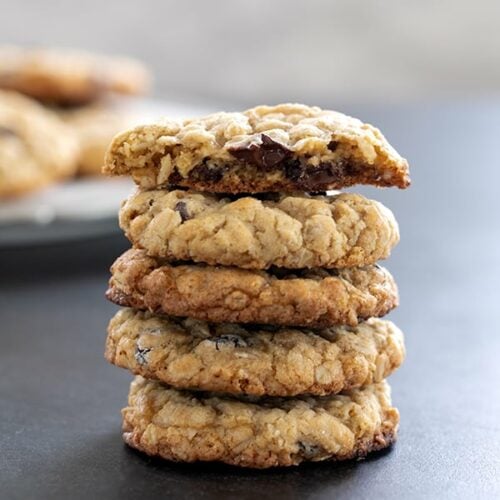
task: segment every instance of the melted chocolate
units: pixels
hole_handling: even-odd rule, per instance
[[[283,162],[286,159],[291,157],[292,153],[291,151],[265,134],[261,134],[262,143],[260,144],[253,143],[247,146],[243,147],[229,149],[229,152],[236,158],[240,160],[264,169],[273,169]]]

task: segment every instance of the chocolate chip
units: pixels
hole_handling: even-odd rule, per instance
[[[336,150],[339,144],[339,142],[334,140],[331,140],[327,146],[328,149],[333,152]]]
[[[229,152],[237,159],[265,169],[272,169],[276,167],[286,159],[290,157],[292,153],[289,149],[274,140],[265,134],[261,134],[261,144],[252,143],[247,146],[234,148],[229,148]]]
[[[0,126],[0,136],[5,137],[17,137],[18,135],[16,131],[10,128],[4,126]]]
[[[261,150],[262,152],[261,157],[263,165],[267,168],[272,168],[283,161],[286,158],[290,157],[292,153],[291,151],[265,134],[262,134],[261,137],[262,141]]]
[[[200,165],[194,168],[191,172],[190,176],[203,182],[218,182],[222,179],[224,174],[227,169],[223,167],[210,165],[205,162]]]
[[[303,174],[304,168],[299,160],[293,160],[286,162],[284,166],[284,170],[285,176],[289,179],[293,181],[297,181],[301,176]]]
[[[156,166],[160,166],[161,164],[161,162],[164,156],[164,154],[160,152],[155,152],[151,157],[151,163]]]
[[[247,347],[248,345],[244,339],[239,336],[235,335],[228,334],[224,335],[210,339],[215,342],[216,346],[216,350],[220,350],[220,346],[231,344],[236,348]]]
[[[186,203],[184,201],[180,201],[175,205],[174,210],[178,212],[181,218],[182,223],[192,218],[188,211]]]
[[[337,182],[350,173],[350,165],[344,160],[338,160],[333,162],[325,162],[315,167],[311,166],[302,166],[303,170],[299,178],[293,179],[301,188],[308,191],[313,190],[317,190],[323,186],[327,186],[333,183]]]
[[[141,348],[137,346],[136,349],[134,357],[138,364],[142,365],[147,364],[147,357],[146,359],[147,354],[151,351],[151,348]]]
[[[346,174],[346,163],[342,160],[334,162],[322,163],[318,166],[308,168],[305,173],[305,180],[309,186],[322,185],[339,180]]]
[[[203,173],[202,177],[204,181],[218,182],[222,179],[223,175],[223,170],[215,167],[207,167],[202,171]]]
[[[176,168],[170,175],[168,178],[169,185],[176,186],[182,181],[182,177]]]
[[[317,444],[313,444],[305,442],[300,441],[297,443],[299,450],[299,452],[302,457],[306,459],[313,459],[324,453],[324,448]]]
[[[284,167],[284,175],[293,182],[296,183],[298,188],[311,192],[320,193],[323,189],[327,189],[331,184],[339,181],[344,177],[356,174],[356,165],[348,162],[344,159],[340,159],[329,162],[324,162],[317,166],[308,165],[304,162],[296,159],[285,162]]]

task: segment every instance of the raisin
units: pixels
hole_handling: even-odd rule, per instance
[[[210,339],[215,342],[216,346],[216,350],[220,350],[220,346],[231,344],[236,348],[247,347],[248,345],[246,341],[242,337],[235,335],[228,334],[226,335],[222,335],[218,337]]]
[[[146,359],[147,354],[151,351],[151,348],[141,348],[137,346],[136,349],[135,355],[134,357],[138,364],[142,365],[147,364],[147,357]]]
[[[324,452],[324,448],[320,445],[299,441],[298,446],[300,455],[306,459],[313,459],[317,457]]]
[[[175,205],[174,210],[178,212],[181,218],[182,223],[192,218],[188,211],[186,203],[184,201],[180,201]]]

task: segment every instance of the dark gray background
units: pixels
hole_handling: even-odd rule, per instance
[[[363,189],[392,208],[401,225],[402,240],[387,263],[400,285],[402,306],[390,316],[406,333],[408,361],[391,379],[394,403],[401,409],[400,442],[388,453],[383,453],[363,463],[317,464],[288,470],[244,471],[213,465],[182,466],[150,460],[124,447],[120,435],[120,409],[125,403],[130,374],[106,364],[102,356],[106,324],[116,308],[103,299],[108,274],[106,268],[127,243],[119,239],[86,242],[78,246],[1,253],[0,307],[2,346],[0,353],[0,496],[7,498],[133,498],[160,494],[173,498],[330,498],[492,498],[500,496],[500,335],[498,321],[500,267],[498,260],[499,225],[497,204],[500,175],[496,153],[500,128],[500,104],[486,103],[388,108],[348,108],[352,112],[380,125],[400,151],[411,160],[413,185],[408,191]]]

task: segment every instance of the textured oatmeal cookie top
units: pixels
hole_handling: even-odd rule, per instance
[[[173,185],[214,192],[240,193],[245,192],[307,191],[314,192],[343,188],[355,184],[406,187],[410,184],[408,164],[390,145],[378,129],[341,113],[298,104],[283,104],[275,106],[259,106],[240,113],[220,112],[200,118],[181,121],[171,121],[136,127],[117,136],[108,150],[104,168],[105,174],[130,174],[140,186],[149,188]]]
[[[124,253],[111,267],[112,275],[106,295],[108,299],[120,305],[153,312],[217,322],[251,323],[321,327],[343,324],[354,326],[364,319],[385,315],[398,304],[398,292],[394,280],[388,271],[378,265],[340,269],[309,269],[290,270],[274,268],[267,271],[247,270],[234,267],[211,266],[191,263],[173,264],[147,256],[145,251],[131,249]]]
[[[400,413],[391,404],[390,387],[384,382],[353,390],[341,395],[318,397],[239,399],[208,393],[192,393],[171,389],[156,382],[137,377],[131,385],[128,406],[123,411],[123,439],[131,446],[151,455],[175,461],[218,461],[239,466],[260,468],[296,465],[304,461],[341,460],[365,457],[369,452],[385,448],[396,440]]]
[[[294,396],[300,394],[327,395],[382,381],[401,365],[405,355],[403,333],[389,321],[371,319],[354,327],[339,326],[321,329],[209,323],[188,318],[184,319],[155,315],[130,309],[121,309],[109,323],[105,355],[108,361],[150,379],[156,379],[180,389],[215,391],[234,394],[281,396]]]
[[[12,89],[30,96],[46,103],[61,105],[83,104],[93,101],[110,92],[122,94],[142,94],[148,89],[150,80],[149,72],[140,62],[131,59],[93,54],[82,51],[65,49],[29,48],[10,46],[2,46],[0,50],[0,88]]]
[[[172,260],[189,260],[215,265],[233,266],[250,269],[266,269],[272,266],[294,269],[320,267],[333,268],[364,266],[386,258],[399,239],[398,225],[391,211],[378,202],[350,193],[326,196],[311,196],[303,194],[267,196],[263,199],[247,196],[232,199],[227,197],[180,190],[137,191],[123,205],[120,212],[120,225],[134,246],[146,250],[148,255]]]

